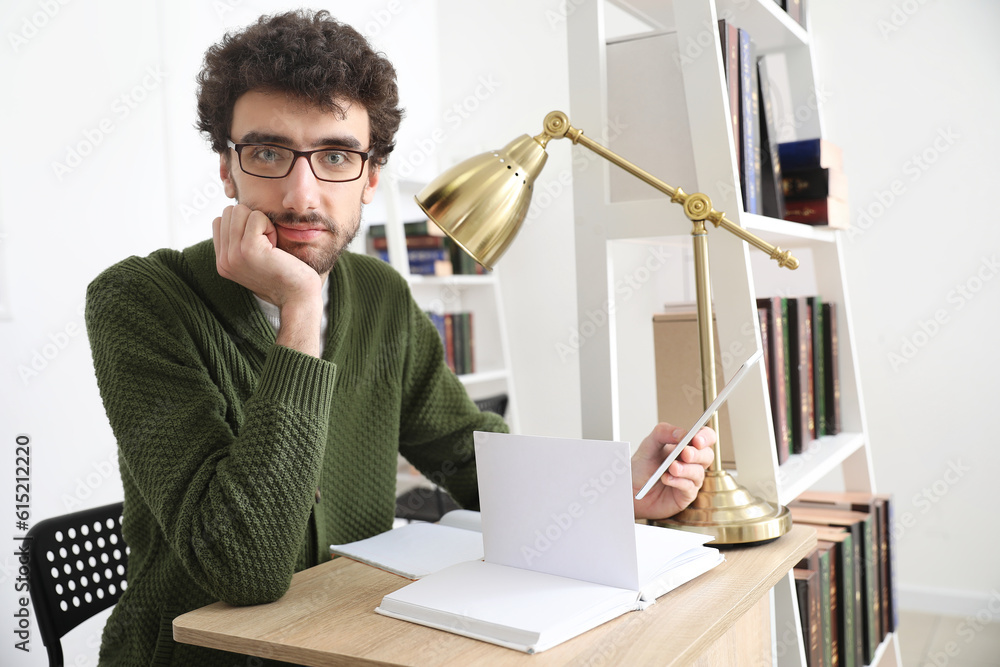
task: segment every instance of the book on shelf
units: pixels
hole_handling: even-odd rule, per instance
[[[409,221],[402,223],[405,237],[420,236],[432,236],[445,238],[445,233],[435,224],[426,219],[421,220]],[[386,227],[385,223],[374,223],[368,226],[368,237],[373,239],[386,238]]]
[[[463,375],[475,372],[474,349],[473,314],[468,312],[442,313],[427,311],[428,316],[438,332],[443,344],[445,363],[456,375]]]
[[[833,168],[843,171],[843,154],[839,146],[826,139],[818,138],[812,138],[788,142],[783,142],[778,145],[779,158],[784,172],[791,172],[804,169],[821,168]]]
[[[836,229],[846,229],[850,227],[850,212],[848,204],[847,181],[843,171],[843,156],[839,147],[826,139],[816,138],[778,144],[778,150],[782,171],[782,185],[786,207],[784,219],[795,222],[817,226],[826,226]]]
[[[656,376],[657,408],[658,419],[686,429],[694,424],[705,409],[703,394],[697,319],[694,304],[686,303],[664,308],[670,312],[653,314],[654,361]],[[736,468],[728,406],[724,404],[717,413],[719,429],[720,451],[723,466],[728,469]],[[723,364],[716,363],[716,380],[718,388],[724,386]],[[715,345],[716,362],[722,359],[716,328]]]
[[[740,50],[739,31],[736,25],[724,19],[720,19],[718,23],[719,27],[723,67],[727,88],[734,151],[737,163],[737,173],[742,173],[741,153],[740,110],[740,75],[739,56]]]
[[[839,667],[853,667],[857,665],[856,654],[860,655],[860,643],[857,638],[855,626],[855,615],[860,613],[860,597],[855,585],[854,548],[851,534],[842,528],[816,527],[819,546],[830,549],[831,579],[831,619],[836,635],[836,640],[833,644],[834,662]]]
[[[821,614],[820,587],[820,572],[811,570],[803,569],[796,567],[793,571],[800,617],[800,621],[806,657],[806,667],[822,667],[822,654],[820,641],[821,635],[820,618]]]
[[[840,433],[842,427],[840,406],[839,347],[838,326],[837,322],[838,310],[837,304],[829,302],[823,302],[823,343],[824,347],[825,403],[824,408],[827,433],[833,435]]]
[[[767,342],[763,340],[764,327],[762,327],[762,341],[769,357],[767,372],[769,399],[771,403],[773,425],[779,464],[784,463],[792,451],[792,439],[790,417],[792,396],[789,387],[789,362],[790,356],[787,331],[788,323],[786,302],[780,297],[757,298],[758,311],[767,322]]]
[[[407,235],[405,238],[407,250],[434,249],[444,249],[447,245],[447,237],[431,235]],[[384,236],[372,237],[372,247],[376,250],[388,250],[388,239]]]
[[[839,571],[836,559],[837,546],[829,541],[818,542],[817,547],[820,551],[820,558],[825,558],[828,575],[826,580],[827,590],[825,596],[828,612],[825,617],[826,624],[824,628],[824,659],[827,665],[839,667],[840,638],[839,609],[840,604],[838,582]]]
[[[850,210],[846,202],[830,197],[819,199],[800,199],[786,198],[785,205],[786,205],[785,220],[817,226],[825,226],[837,229],[850,229]]]
[[[766,58],[757,59],[760,122],[759,129],[761,148],[761,171],[760,175],[762,196],[761,209],[763,215],[779,219],[785,219],[785,193],[783,183],[783,174],[778,149],[777,129],[775,116],[776,110],[772,98]]]
[[[762,211],[761,161],[760,117],[756,47],[747,31],[738,29],[740,53],[740,127],[741,139],[740,144],[741,186],[745,212],[759,215]]]
[[[794,170],[783,170],[781,181],[783,194],[786,198],[812,200],[823,199],[829,197],[846,202],[850,199],[847,177],[840,169],[831,167],[811,167]]]
[[[821,437],[828,434],[826,422],[826,371],[825,362],[823,304],[820,296],[808,296],[807,302],[811,319],[812,345],[813,388],[812,395],[815,432],[815,437]]]
[[[811,665],[822,665],[828,667],[833,664],[833,656],[835,637],[835,623],[832,616],[837,612],[833,598],[835,591],[832,575],[831,554],[829,546],[818,545],[794,567],[814,572],[819,575],[817,580],[819,600],[818,610],[819,614],[818,618],[808,618],[810,627],[815,629],[811,634],[810,639],[815,639],[818,646],[818,654],[819,660],[810,662]],[[817,611],[810,607],[809,612]]]
[[[857,581],[859,585],[861,605],[859,643],[863,648],[862,665],[870,663],[881,640],[881,592],[879,560],[874,514],[835,508],[805,506],[794,501],[789,507],[792,514],[793,522],[844,528],[851,532],[855,547]]]
[[[348,557],[409,579],[415,580],[455,564],[483,558],[483,546],[481,530],[481,518],[479,512],[458,509],[444,514],[437,523],[413,522],[365,539],[346,544],[330,545],[331,555]]]
[[[791,354],[790,367],[790,381],[789,385],[793,399],[791,418],[792,432],[792,451],[797,454],[803,452],[815,438],[815,422],[813,410],[812,387],[813,389],[812,324],[807,297],[794,297],[785,299],[788,312],[789,349]]]
[[[790,17],[803,27],[805,27],[805,16],[802,5],[802,0],[783,0],[782,5]]]
[[[530,653],[543,651],[625,613],[644,609],[660,596],[715,567],[725,559],[718,550],[704,545],[709,536],[634,523],[628,443],[539,437],[476,432],[475,441],[480,490],[483,559],[466,561],[440,569],[383,597],[377,613]],[[589,480],[601,480],[599,491]]]

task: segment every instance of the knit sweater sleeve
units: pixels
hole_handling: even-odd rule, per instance
[[[222,340],[195,345],[189,326],[182,325],[177,314],[187,306],[144,265],[114,266],[99,277],[88,288],[86,319],[98,384],[119,448],[120,465],[126,484],[133,484],[189,576],[214,597],[238,606],[277,600],[288,589],[306,529],[321,465],[335,374],[335,365],[278,345],[269,350],[253,393],[243,401],[229,401],[226,393],[236,390],[219,377],[213,354],[233,354],[233,347]]]
[[[415,302],[411,302],[408,353],[403,380],[403,406],[400,445],[400,453],[430,480],[444,487],[462,507],[478,510],[479,502],[473,439],[473,431],[507,432],[507,425],[499,415],[480,411],[468,395],[463,385],[445,363],[443,346],[436,328]]]

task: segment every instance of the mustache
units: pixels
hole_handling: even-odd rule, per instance
[[[267,217],[271,220],[272,224],[289,226],[297,224],[308,224],[313,225],[317,223],[321,224],[328,230],[332,232],[335,231],[335,225],[332,219],[328,217],[315,212],[303,215],[288,211],[281,212],[264,212]]]

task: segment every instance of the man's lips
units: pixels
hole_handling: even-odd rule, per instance
[[[303,242],[312,241],[328,231],[325,227],[290,227],[279,224],[275,224],[278,234],[291,241]]]

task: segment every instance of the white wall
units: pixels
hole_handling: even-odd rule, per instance
[[[986,608],[992,592],[1000,590],[1000,570],[995,566],[1000,537],[994,528],[995,474],[1000,467],[995,424],[996,397],[1000,394],[1000,357],[996,344],[1000,315],[1000,228],[994,220],[1000,137],[996,122],[1000,99],[1000,47],[994,33],[1000,22],[1000,4],[986,0],[946,2],[882,0],[811,0],[818,80],[827,97],[823,110],[827,136],[844,149],[855,229],[848,237],[846,261],[878,490],[894,492],[897,506],[899,584],[903,602],[911,607],[974,614]]]

